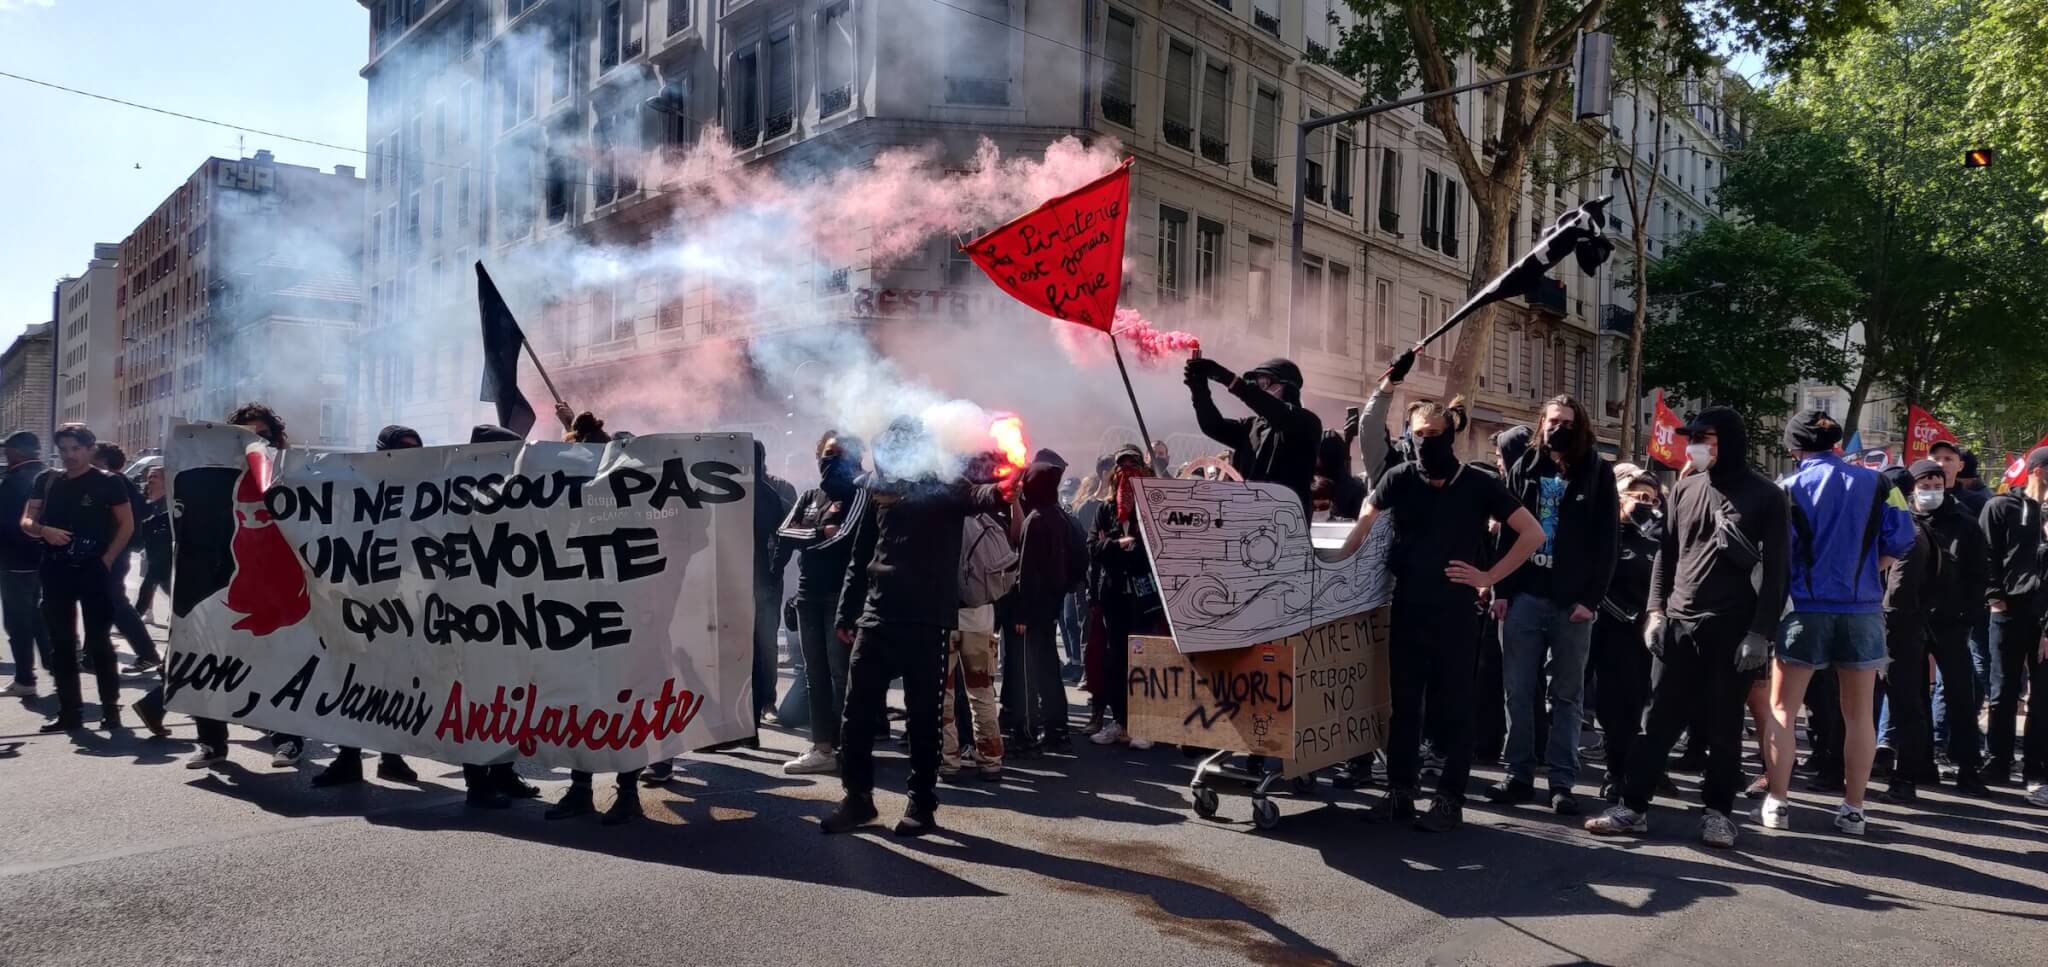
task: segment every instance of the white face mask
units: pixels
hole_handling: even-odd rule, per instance
[[[1945,499],[1944,491],[1920,490],[1914,490],[1914,497],[1916,509],[1926,512],[1930,512],[1939,508]]]
[[[1689,462],[1697,469],[1706,469],[1712,466],[1714,458],[1710,445],[1701,443],[1702,444],[1690,444],[1685,448]]]

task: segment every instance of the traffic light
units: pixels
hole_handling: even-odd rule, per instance
[[[1990,167],[1994,163],[1996,156],[1995,150],[1988,148],[1976,148],[1965,151],[1964,167],[1970,169]]]

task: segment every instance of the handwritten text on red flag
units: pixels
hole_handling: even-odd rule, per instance
[[[1107,332],[1111,328],[1120,291],[1129,192],[1129,160],[1111,173],[1071,193],[1053,199],[962,247],[1000,289],[1042,313]]]

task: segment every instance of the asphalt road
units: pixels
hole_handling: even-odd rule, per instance
[[[212,774],[182,769],[193,730],[176,715],[173,738],[36,735],[51,685],[39,700],[0,699],[0,965],[599,964],[1227,964],[1234,963],[1711,964],[2039,964],[2048,953],[2048,817],[2009,791],[1988,804],[1932,794],[1921,810],[1875,808],[1865,841],[1835,835],[1822,796],[1800,796],[1792,832],[1769,833],[1746,823],[1736,851],[1699,848],[1690,809],[1659,802],[1650,839],[1597,842],[1546,810],[1472,807],[1464,831],[1440,837],[1362,824],[1362,793],[1282,798],[1279,828],[1254,831],[1245,798],[1226,795],[1218,822],[1193,817],[1184,789],[1191,765],[1174,751],[1078,746],[1073,754],[1016,762],[1000,785],[972,781],[942,790],[941,834],[906,842],[882,830],[823,838],[816,825],[838,796],[834,778],[783,778],[778,769],[804,742],[771,729],[760,752],[685,757],[673,785],[646,793],[649,820],[623,828],[543,821],[540,803],[479,815],[461,805],[459,770],[417,761],[424,783],[314,791],[308,782],[330,750],[295,769],[273,769],[255,734],[237,730],[229,766]],[[882,787],[901,791],[907,763],[893,747],[882,755]],[[567,775],[534,773],[555,800]],[[879,796],[885,820],[901,813],[902,795]]]

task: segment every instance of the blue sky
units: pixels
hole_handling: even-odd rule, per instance
[[[365,131],[365,84],[359,74],[367,47],[367,12],[353,0],[0,0],[0,71],[265,130],[359,148]],[[55,279],[82,271],[96,242],[118,242],[209,155],[235,156],[238,132],[80,97],[0,76],[0,182],[11,186],[0,221],[0,346],[29,324],[48,320]],[[362,155],[244,133],[246,153],[269,147],[280,161],[329,168],[336,163],[362,165]]]

